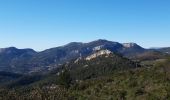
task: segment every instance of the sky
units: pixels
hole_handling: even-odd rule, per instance
[[[0,48],[14,46],[18,48],[32,48],[38,51],[44,50],[50,48],[59,46],[64,45],[70,42],[88,42],[99,39],[105,39],[122,43],[129,42],[134,42],[146,48],[153,47],[170,47],[170,0],[0,0]]]

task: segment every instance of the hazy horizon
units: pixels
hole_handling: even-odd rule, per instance
[[[145,48],[156,47],[170,47],[170,29],[170,1],[168,0],[119,0],[121,1],[115,0],[59,0],[2,0],[0,3],[0,28],[0,48],[10,47],[13,46],[19,48],[31,48],[37,51],[41,51],[50,48],[64,45],[71,42],[88,42],[93,41],[99,39],[105,39],[110,41],[114,41],[122,43],[133,42]]]

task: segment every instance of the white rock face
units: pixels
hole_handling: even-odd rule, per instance
[[[102,49],[104,46],[102,45],[98,46],[97,46],[93,48],[93,51],[97,51]]]
[[[126,48],[134,47],[136,44],[134,43],[123,43],[122,45]]]
[[[77,58],[74,62],[74,63],[78,63],[82,58],[83,57],[81,57]]]
[[[90,60],[102,55],[108,55],[112,53],[111,51],[107,50],[102,50],[98,51],[98,52],[91,55],[85,58],[85,60]]]

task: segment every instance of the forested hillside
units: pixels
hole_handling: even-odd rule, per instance
[[[11,83],[12,87],[0,88],[0,99],[3,100],[44,100],[144,100],[169,100],[170,96],[169,91],[170,93],[170,59],[159,60],[151,61],[146,61],[139,63],[131,61],[116,54],[110,54],[108,55],[102,55],[93,59],[89,61],[84,59],[77,60],[72,60],[71,62],[64,65],[59,69],[54,70],[40,80],[35,80],[31,82],[26,84],[22,84],[17,86],[15,85],[17,82]]]

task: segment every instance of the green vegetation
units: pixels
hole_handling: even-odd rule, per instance
[[[6,72],[1,72],[0,76],[2,84],[0,84],[0,100],[141,100],[145,99],[150,100],[163,100],[170,99],[170,94],[169,96],[170,88],[170,60],[161,59],[159,60],[142,60],[141,64],[132,61],[117,54],[112,53],[108,55],[107,54],[99,56],[95,58],[90,60],[80,59],[71,61],[48,73],[35,73],[31,75],[24,75]]]
[[[0,100],[169,100],[170,98],[170,82],[169,75],[170,75],[168,70],[164,70],[170,68],[170,64],[167,60],[166,62],[162,62],[156,63],[153,67],[139,68],[126,71],[119,71],[110,75],[94,78],[83,80],[78,80],[74,83],[70,83],[70,87],[68,88],[63,87],[62,85],[67,85],[66,83],[71,82],[66,80],[69,79],[68,75],[65,71],[61,76],[61,85],[53,84],[51,84],[45,85],[41,87],[37,87],[37,85],[35,85],[31,87],[23,88],[19,88],[7,90],[3,89],[0,90]]]
[[[62,85],[66,88],[69,88],[71,83],[71,81],[70,72],[66,69],[65,69],[59,74],[58,78],[59,76],[58,80],[58,84],[61,85]]]

